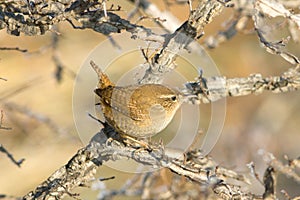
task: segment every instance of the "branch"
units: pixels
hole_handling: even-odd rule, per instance
[[[293,19],[297,17],[298,27],[300,27],[300,19],[297,15],[293,15],[289,16],[289,13],[284,15],[281,13],[279,14],[276,12],[272,14],[271,10],[276,8],[275,6],[280,6],[284,7],[280,4],[278,5],[274,4],[272,8],[266,7],[268,6],[258,9],[260,8],[255,8],[255,13],[253,16],[254,25],[260,41],[262,45],[266,48],[267,52],[274,54],[280,55],[281,57],[290,63],[294,65],[300,64],[300,60],[294,55],[288,52],[284,49],[289,39],[282,39],[278,41],[273,42],[269,42],[265,36],[264,37],[264,32],[271,32],[270,30],[266,31],[262,28],[266,28],[265,16],[264,15],[268,13],[271,17],[283,16],[287,15],[286,18],[291,17],[291,19]],[[256,2],[256,7],[262,6],[259,1]],[[283,12],[288,10],[284,10],[281,12]],[[259,0],[262,1],[266,1],[264,0]],[[295,21],[292,23],[296,23]]]
[[[284,164],[276,158],[273,154],[266,152],[263,150],[259,150],[259,154],[261,154],[265,162],[276,171],[280,172],[288,177],[293,178],[296,182],[300,184],[300,176],[298,173],[297,175],[297,170],[300,169],[300,158],[292,160],[288,160],[290,161],[286,164]]]
[[[21,49],[18,47],[0,47],[0,51],[8,50],[17,51],[24,53],[28,51],[27,49]]]
[[[102,34],[107,35],[114,33],[118,33],[124,30],[136,33],[137,38],[139,34],[144,35],[150,35],[151,31],[143,27],[133,24],[110,11],[116,11],[120,10],[119,6],[117,9],[111,8],[104,12],[103,4],[101,2],[76,0],[78,1],[67,0],[62,3],[58,1],[50,1],[46,2],[40,1],[34,3],[31,1],[15,1],[5,0],[0,2],[0,29],[6,28],[8,34],[18,36],[22,33],[30,36],[41,35],[45,34],[48,31],[56,31],[52,29],[53,25],[56,25],[63,21],[68,21],[76,29],[91,29]],[[73,24],[72,20],[76,20],[82,26],[77,26]]]
[[[63,4],[59,2],[51,1],[46,4],[41,1],[34,4],[30,4],[25,1],[13,1],[6,0],[0,3],[0,8],[3,12],[0,13],[0,28],[6,28],[8,33],[19,36],[21,32],[27,35],[40,35],[50,30],[52,26],[66,20],[76,29],[90,29],[108,36],[112,33],[118,33],[125,30],[133,34],[133,38],[140,38],[144,40],[158,41],[163,42],[163,47],[156,55],[152,57],[149,68],[140,83],[151,82],[159,82],[164,74],[175,68],[174,62],[179,51],[187,47],[192,41],[203,35],[203,30],[204,26],[212,21],[212,19],[222,11],[223,5],[220,1],[214,0],[207,0],[200,2],[198,6],[195,10],[191,11],[189,19],[180,26],[174,33],[163,36],[155,35],[151,30],[135,24],[130,23],[128,20],[123,19],[109,10],[103,10],[103,4],[99,2],[89,1],[67,1]],[[75,20],[82,25],[77,27],[73,22]]]
[[[0,77],[0,80],[7,81],[7,79],[2,77]]]
[[[182,90],[187,102],[199,104],[200,102],[207,103],[213,102],[228,96],[243,96],[253,94],[260,94],[264,91],[270,91],[274,93],[279,93],[297,90],[300,88],[300,74],[299,70],[300,64],[295,68],[291,68],[280,76],[264,77],[260,74],[253,74],[248,77],[242,78],[237,78],[227,79],[226,77],[220,76],[205,78],[200,75],[197,81],[186,83],[186,88]]]
[[[203,34],[203,30],[204,26],[211,22],[213,18],[219,14],[222,10],[223,6],[220,2],[215,0],[211,1],[207,0],[206,1],[199,3],[198,7],[190,13],[189,19],[182,24],[174,33],[167,35],[162,48],[159,52],[154,55],[149,63],[149,66],[143,78],[138,83],[159,83],[164,75],[172,70],[176,67],[175,60],[179,52],[183,49],[187,48],[190,43],[196,39],[200,38]]]
[[[241,193],[239,187],[226,183],[226,179],[233,179],[247,183],[249,181],[242,175],[240,175],[230,170],[220,167],[210,158],[201,156],[198,151],[193,151],[187,154],[187,160],[171,158],[171,156],[167,155],[163,147],[159,145],[151,145],[152,150],[151,152],[144,149],[139,149],[127,143],[123,143],[115,138],[120,136],[116,134],[113,129],[106,124],[104,128],[92,138],[89,144],[84,148],[79,150],[67,164],[56,171],[44,182],[38,186],[35,190],[30,192],[22,198],[27,199],[45,199],[49,197],[57,199],[61,198],[65,195],[75,196],[71,192],[72,189],[79,186],[85,186],[94,176],[97,168],[101,166],[107,161],[114,161],[123,158],[128,158],[144,165],[148,165],[154,167],[161,167],[166,168],[179,175],[184,176],[196,183],[200,185],[205,185],[210,187],[216,194],[230,198],[234,196],[245,196],[252,197],[253,195],[249,193]]]
[[[1,152],[7,155],[8,158],[15,164],[19,167],[21,167],[21,164],[26,160],[23,158],[17,161],[10,152],[7,151],[1,143],[0,145],[0,152]]]

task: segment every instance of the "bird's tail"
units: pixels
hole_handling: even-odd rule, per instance
[[[101,70],[99,66],[94,63],[95,62],[91,60],[90,63],[91,67],[94,69],[98,76],[99,81],[97,86],[99,89],[103,89],[109,86],[114,86],[114,83],[112,83],[106,74]]]

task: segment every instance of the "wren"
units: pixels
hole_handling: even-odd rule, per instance
[[[97,73],[99,80],[97,87],[94,91],[100,98],[100,103],[104,117],[108,124],[114,128],[117,131],[128,136],[139,138],[145,138],[150,137],[162,131],[171,121],[176,112],[182,103],[179,92],[166,86],[159,84],[127,85],[129,86],[116,86],[110,80],[106,74],[102,72],[100,68],[91,60],[90,64]]]

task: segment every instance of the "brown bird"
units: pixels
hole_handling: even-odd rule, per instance
[[[169,124],[182,102],[180,98],[180,93],[177,91],[166,86],[159,84],[130,85],[128,86],[117,86],[109,80],[108,76],[102,72],[100,68],[91,60],[91,65],[98,75],[99,81],[97,88],[93,91],[100,97],[100,104],[105,118],[109,125],[122,134],[123,134],[137,138],[145,138],[150,137],[160,132]]]

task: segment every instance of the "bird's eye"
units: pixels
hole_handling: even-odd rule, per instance
[[[176,96],[172,96],[171,99],[172,101],[176,101],[177,97]]]

